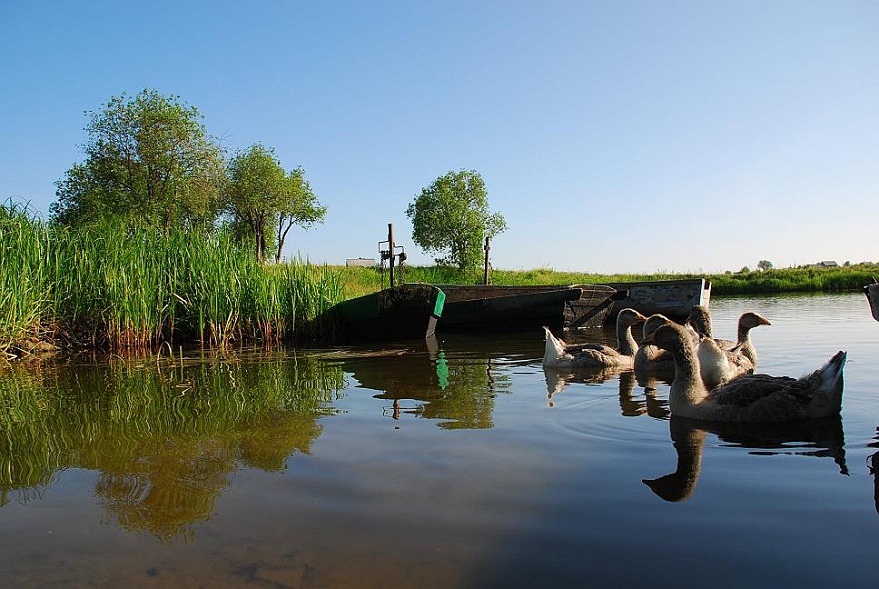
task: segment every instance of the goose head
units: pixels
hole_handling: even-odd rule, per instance
[[[771,325],[770,321],[758,313],[754,312],[746,312],[741,315],[739,321],[739,328],[751,329],[761,325]]]
[[[644,321],[643,330],[643,338],[647,338],[660,326],[670,321],[669,318],[661,314],[655,314],[650,316]]]
[[[692,308],[685,322],[692,327],[700,336],[708,337],[712,337],[712,330],[710,313],[706,307],[702,305],[695,305]]]

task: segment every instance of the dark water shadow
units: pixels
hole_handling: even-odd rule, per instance
[[[790,454],[832,459],[844,476],[849,474],[845,459],[844,438],[841,417],[834,418],[766,424],[705,422],[672,416],[669,420],[669,431],[677,456],[675,472],[653,479],[643,479],[644,483],[659,497],[667,501],[676,502],[690,498],[695,491],[701,470],[702,456],[706,433],[716,434],[722,442],[749,450],[749,454],[762,455]]]

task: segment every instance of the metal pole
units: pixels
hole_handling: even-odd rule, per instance
[[[394,289],[395,283],[394,254],[395,250],[394,235],[393,228],[393,224],[389,222],[388,227],[388,233],[389,249],[390,257],[389,261],[390,279],[390,287]]]
[[[489,269],[490,261],[489,263],[490,242],[490,238],[486,236],[485,240],[484,251],[485,251],[484,272],[484,284],[487,285],[489,284]]]

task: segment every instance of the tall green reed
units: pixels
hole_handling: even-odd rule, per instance
[[[322,330],[329,329],[324,311],[344,298],[336,271],[297,260],[290,264],[274,265],[257,262],[249,248],[237,244],[230,232],[219,230],[206,233],[131,227],[109,223],[76,229],[49,226],[33,218],[22,207],[0,206],[0,345],[0,352],[24,347],[27,337],[50,335],[80,343],[119,350],[155,347],[163,342],[182,343],[198,342],[205,346],[225,347],[257,340],[272,344],[307,336],[323,336]]]
[[[47,314],[49,277],[47,263],[50,251],[50,233],[42,223],[31,220],[26,207],[10,204],[0,206],[0,351],[6,352],[13,343],[32,336],[40,336],[40,319]]]

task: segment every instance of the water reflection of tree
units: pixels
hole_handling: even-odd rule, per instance
[[[824,419],[767,424],[703,422],[672,416],[669,420],[670,435],[677,455],[676,471],[655,479],[646,479],[642,481],[656,494],[667,501],[682,501],[692,496],[700,475],[706,433],[716,434],[723,441],[764,454],[795,454],[804,456],[831,457],[838,466],[841,474],[848,474],[845,457],[842,422],[839,417]]]
[[[342,371],[324,363],[301,358],[205,358],[199,361],[188,360],[181,365],[160,362],[116,360],[84,366],[58,366],[38,372],[13,371],[0,376],[0,397],[4,411],[0,416],[0,486],[5,502],[13,492],[19,501],[26,501],[51,483],[54,472],[71,467],[101,471],[95,490],[109,516],[125,528],[149,531],[164,541],[191,533],[191,524],[210,517],[217,497],[227,485],[229,476],[240,464],[274,471],[285,468],[288,457],[297,452],[307,453],[322,430],[317,418],[330,412],[329,404],[344,386]]]

